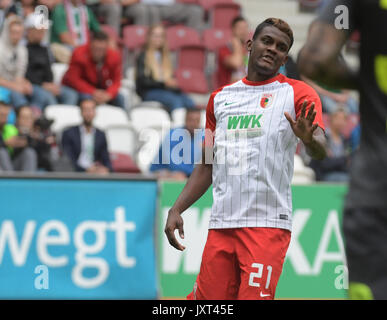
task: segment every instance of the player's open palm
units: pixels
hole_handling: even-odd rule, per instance
[[[299,138],[306,144],[312,142],[313,138],[313,134],[319,124],[313,124],[316,116],[316,112],[314,110],[315,104],[313,101],[307,115],[306,114],[306,110],[308,102],[305,100],[301,108],[301,113],[297,120],[292,119],[289,113],[285,112],[285,116],[290,124],[291,127],[295,135]]]

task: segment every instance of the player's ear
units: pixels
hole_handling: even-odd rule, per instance
[[[287,63],[288,59],[289,56],[287,54],[285,58],[284,59],[284,60],[282,64],[283,66]]]
[[[247,39],[247,51],[250,52],[251,52],[252,48],[252,46],[253,40],[249,39],[248,41]]]

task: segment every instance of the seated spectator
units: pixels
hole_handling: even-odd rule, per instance
[[[37,30],[36,26],[39,18],[38,15],[32,14],[27,17],[25,22],[25,26],[27,30],[27,37],[28,63],[26,75],[26,79],[34,85],[41,86],[47,96],[47,104],[52,105],[58,103],[72,105],[77,105],[78,101],[78,93],[74,90],[68,87],[55,84],[53,81],[53,73],[51,68],[52,62],[48,47],[42,44],[44,37],[45,39],[46,30],[42,28]]]
[[[356,151],[359,148],[361,136],[361,128],[360,123],[356,125],[351,132],[349,140],[350,140],[350,148],[352,153]]]
[[[340,108],[345,108],[351,113],[358,113],[359,110],[358,103],[350,94],[350,90],[338,89],[334,89],[326,86],[322,84],[317,83],[308,78],[301,74],[301,79],[315,89],[319,95],[322,103],[322,108],[324,113],[333,113]]]
[[[186,115],[184,128],[175,128],[170,131],[160,147],[158,155],[150,167],[150,171],[155,173],[159,178],[166,179],[183,180],[190,176],[194,168],[194,164],[199,162],[201,159],[202,140],[204,132],[203,130],[197,131],[200,127],[200,122],[201,112],[197,109],[188,109]]]
[[[91,10],[85,5],[84,5],[82,0],[63,0],[63,2],[58,4],[54,9],[52,15],[51,38],[51,49],[57,61],[64,63],[69,63],[73,49],[78,46],[87,44],[89,40],[89,31],[100,31],[100,27],[99,24]]]
[[[180,23],[196,29],[201,32],[204,28],[204,12],[201,6],[195,4],[179,3],[174,0],[121,0],[121,2],[124,7],[124,15],[133,21],[133,24],[144,25],[152,25],[159,24],[164,21],[168,21],[174,24]]]
[[[103,20],[104,23],[113,27],[119,35],[121,25],[122,9],[121,4],[119,0],[86,0],[87,5],[93,12],[97,18]]]
[[[51,156],[51,146],[55,144],[56,140],[54,134],[50,131],[50,127],[54,120],[49,120],[42,117],[38,119],[35,119],[32,108],[28,106],[22,106],[17,110],[17,114],[16,125],[20,135],[26,137],[28,142],[28,146],[34,149],[37,155],[37,165],[39,169],[43,169],[46,171],[53,171]]]
[[[178,108],[194,108],[193,100],[185,94],[179,89],[172,65],[170,53],[167,46],[165,30],[162,25],[156,25],[149,29],[146,42],[144,49],[137,58],[136,69],[136,90],[139,96],[145,101],[157,101],[161,103],[171,111]]]
[[[247,41],[249,37],[249,29],[247,21],[243,17],[239,16],[239,17],[234,18],[231,24],[232,38],[230,42],[225,46],[219,49],[218,54],[217,86],[220,87],[239,80],[246,76],[247,72],[248,55],[247,46]]]
[[[348,141],[344,138],[343,134],[347,121],[347,115],[345,109],[339,109],[330,115],[330,127],[326,130],[327,144],[327,148],[328,152],[327,157],[323,160],[311,160],[310,165],[315,171],[317,180],[333,182],[344,182],[348,181],[349,157],[349,151]]]
[[[119,92],[121,84],[122,73],[122,63],[119,51],[109,48],[108,37],[104,32],[96,32],[93,35],[89,44],[76,48],[73,53],[69,67],[62,80],[63,85],[67,86],[77,91],[80,96],[80,100],[88,99],[92,99],[98,104],[109,104],[123,108],[125,108],[125,102],[124,98]]]
[[[10,90],[11,105],[17,108],[23,105],[31,105],[37,107],[42,110],[49,102],[47,93],[39,86],[33,84],[25,78],[28,60],[28,55],[27,48],[20,43],[23,37],[24,29],[23,22],[21,18],[15,15],[11,15],[6,21],[0,37],[0,86],[4,87]]]
[[[0,134],[1,138],[0,145],[0,169],[6,171],[25,171],[32,172],[37,170],[37,155],[35,150],[29,145],[28,136],[21,132],[12,124],[7,124],[7,118],[11,107],[1,102],[0,103]]]
[[[17,8],[14,2],[14,0],[1,0],[0,3],[0,32],[6,19],[7,18],[11,15],[16,15],[17,13]]]
[[[92,126],[96,113],[96,102],[90,99],[81,101],[80,106],[83,122],[81,125],[72,127],[64,131],[62,137],[62,146],[64,154],[69,158],[73,165],[75,171],[92,173],[97,174],[106,174],[113,170],[109,156],[106,137],[104,132]]]
[[[16,3],[16,7],[17,13],[20,17],[24,19],[25,18],[29,15],[34,12],[36,5],[36,0],[21,0],[17,2]]]

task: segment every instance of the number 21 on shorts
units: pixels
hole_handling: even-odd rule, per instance
[[[256,287],[260,287],[260,283],[254,280],[257,279],[262,279],[264,271],[264,265],[260,263],[252,263],[251,267],[257,269],[257,272],[252,272],[250,273],[249,282],[249,286]],[[267,264],[266,269],[266,278],[265,289],[268,289],[270,284],[271,277],[272,271],[272,266]]]

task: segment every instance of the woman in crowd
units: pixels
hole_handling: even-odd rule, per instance
[[[147,36],[147,40],[143,50],[137,58],[136,73],[136,89],[139,96],[145,101],[157,101],[161,103],[171,111],[178,108],[194,108],[194,102],[185,94],[179,89],[177,81],[174,75],[170,52],[167,45],[165,28],[161,25],[155,25],[150,28]]]

